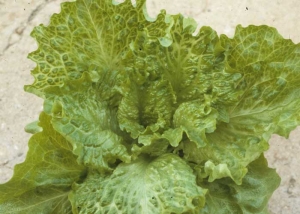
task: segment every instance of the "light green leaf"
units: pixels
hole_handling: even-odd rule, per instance
[[[195,144],[187,140],[182,142],[178,150],[182,149],[184,154],[184,158],[188,161],[196,163],[204,169],[202,176],[205,177],[209,176],[209,181],[213,181],[220,178],[228,176],[232,178],[237,184],[241,184],[243,178],[247,172],[247,165],[259,157],[262,153],[268,149],[268,144],[265,140],[245,132],[241,132],[238,127],[225,123],[221,123],[213,133],[207,133],[207,140],[208,142],[205,146],[198,149]]]
[[[170,127],[172,115],[172,105],[174,102],[174,98],[169,84],[157,76],[155,79],[145,72],[142,73],[128,72],[129,77],[127,82],[120,87],[120,91],[123,97],[118,108],[118,119],[121,129],[126,131],[135,139],[142,135],[150,134],[156,132],[160,133],[168,127]]]
[[[185,18],[181,15],[172,16],[172,24],[170,27],[170,35],[173,42],[167,47],[162,46],[155,39],[148,37],[146,33],[139,33],[135,42],[131,45],[131,49],[136,57],[131,57],[132,61],[131,67],[135,69],[135,72],[143,74],[152,80],[159,79],[169,82],[176,100],[176,107],[184,102],[196,100],[205,101],[205,96],[211,96],[210,100],[212,104],[216,105],[232,103],[237,100],[239,94],[234,91],[235,82],[240,78],[241,74],[232,74],[224,72],[224,48],[221,47],[217,33],[208,27],[202,27],[197,35],[193,36],[192,34],[196,28],[196,24],[189,19]]]
[[[221,122],[217,123],[216,130],[212,133],[206,133],[206,137],[208,142],[206,146],[197,151],[190,143],[183,144],[185,159],[198,163],[203,167],[210,161],[210,169],[207,168],[207,172],[203,173],[203,177],[208,176],[211,181],[227,175],[233,179],[237,184],[241,184],[243,176],[247,173],[247,165],[260,156],[260,154],[268,149],[268,141],[272,133],[280,134],[287,137],[290,131],[298,125],[300,121],[299,111],[300,105],[300,45],[293,44],[290,40],[286,40],[281,37],[275,29],[265,26],[250,26],[245,29],[238,25],[236,33],[233,39],[228,38],[222,34],[221,41],[222,45],[226,50],[226,71],[233,73],[242,73],[242,78],[236,83],[236,91],[241,91],[241,96],[235,104],[229,104],[226,108],[228,112],[228,121]],[[217,166],[221,167],[223,170],[221,174]]]
[[[237,89],[243,92],[241,97],[235,105],[229,107],[230,123],[239,128],[239,132],[251,133],[257,136],[263,136],[265,140],[269,140],[271,134],[276,133],[288,137],[290,131],[300,124],[300,44],[295,45],[291,40],[283,39],[276,29],[266,26],[251,26],[244,28],[238,25],[235,35],[232,39],[228,38],[224,35],[221,36],[221,41],[226,51],[227,70],[233,73],[237,72],[242,74],[242,79],[238,82]]]
[[[198,184],[201,186],[208,189],[208,192],[206,196],[206,205],[200,212],[200,214],[248,214],[269,214],[267,204],[269,199],[280,183],[280,179],[275,170],[269,168],[266,159],[262,156],[253,162],[248,167],[248,172],[244,178],[241,185],[237,185],[228,178],[224,178],[219,180],[215,180],[214,182],[202,181]]]
[[[131,158],[127,151],[125,144],[126,135],[119,128],[116,117],[116,109],[108,106],[107,102],[101,101],[98,95],[97,84],[92,82],[89,76],[85,73],[81,79],[66,81],[64,87],[54,87],[46,89],[46,93],[48,94],[44,107],[46,112],[52,115],[52,122],[54,129],[67,139],[73,145],[73,151],[78,157],[78,162],[87,166],[95,168],[100,171],[105,170],[111,170],[109,164],[114,164],[118,158],[119,159],[125,162],[130,162]]]
[[[211,182],[215,181],[214,180],[226,177],[231,177],[232,179],[232,175],[226,163],[221,163],[217,165],[215,165],[211,160],[207,160],[209,161],[206,161],[204,167],[198,166],[197,167],[199,170],[200,168],[201,173],[199,174],[201,178],[207,178],[208,176],[208,181]]]
[[[79,79],[84,71],[93,74],[93,79],[97,80],[104,75],[108,75],[113,79],[111,76],[116,75],[120,68],[121,59],[128,49],[131,41],[135,39],[136,33],[146,28],[149,35],[158,39],[167,36],[167,25],[164,20],[165,16],[164,10],[160,13],[155,21],[148,22],[149,17],[145,12],[145,0],[138,0],[135,7],[132,5],[130,0],[120,4],[114,3],[110,0],[78,0],[74,2],[66,2],[61,5],[61,13],[52,15],[50,23],[47,27],[42,25],[35,27],[31,35],[37,40],[39,47],[37,50],[29,54],[29,58],[37,63],[37,67],[32,71],[35,81],[32,85],[26,86],[24,90],[43,97],[44,89],[50,86],[61,86],[65,78],[74,79]]]
[[[132,158],[135,159],[141,155],[142,153],[147,154],[147,155],[156,157],[166,153],[169,151],[171,151],[169,148],[169,142],[161,137],[161,136],[156,137],[154,133],[154,135],[146,136],[144,137],[149,139],[146,140],[150,142],[149,145],[141,145],[135,144],[133,145],[131,150],[132,152]],[[143,139],[143,141],[147,141],[145,140]]]
[[[126,62],[126,70],[128,77],[118,88],[118,90],[122,96],[118,112],[118,118],[121,129],[130,133],[132,138],[138,138],[138,142],[143,145],[148,144],[150,139],[156,140],[159,138],[168,140],[172,146],[177,147],[182,137],[182,131],[186,132],[189,138],[194,141],[200,146],[203,146],[207,141],[205,137],[205,132],[212,132],[215,128],[216,120],[228,121],[228,113],[221,110],[223,106],[233,102],[237,100],[239,93],[234,91],[235,81],[239,79],[240,74],[232,74],[224,72],[224,50],[220,45],[218,37],[215,31],[207,27],[202,28],[196,37],[191,34],[196,28],[196,24],[189,19],[184,18],[180,15],[175,16],[169,16],[170,22],[170,36],[172,43],[167,47],[161,45],[157,39],[148,36],[147,31],[138,33],[136,39],[131,45],[131,51],[125,56]],[[174,138],[170,137],[171,132],[175,133]],[[151,137],[152,133],[156,137]],[[190,110],[186,112],[186,108]]]
[[[35,213],[44,214],[52,214],[57,213],[72,214],[71,205],[68,199],[68,195],[71,189],[72,182],[82,181],[85,176],[86,172],[85,168],[77,164],[76,157],[72,152],[72,145],[59,134],[52,129],[50,122],[50,117],[43,113],[40,115],[40,121],[39,125],[43,128],[43,131],[33,135],[29,142],[29,150],[25,162],[15,166],[14,170],[14,174],[11,180],[4,184],[0,184],[0,214],[31,214]]]
[[[90,172],[88,177],[83,184],[74,185],[72,194],[69,196],[72,203],[74,213],[91,213],[95,214],[110,213],[126,213],[163,214],[172,213],[176,214],[187,213],[196,214],[204,204],[204,198],[205,190],[196,185],[196,178],[191,168],[180,158],[172,154],[166,154],[157,158],[143,157],[129,164],[120,164],[115,170],[112,175],[106,177],[96,172]]]
[[[33,122],[32,122],[26,125],[25,127],[25,131],[28,133],[34,134],[42,131],[42,128],[38,125],[39,121],[35,121]]]
[[[150,132],[149,134],[142,133],[142,134],[138,139],[138,143],[133,145],[131,150],[134,158],[139,156],[142,153],[144,153],[151,156],[159,156],[163,154],[171,152],[174,150],[173,147],[177,147],[181,141],[184,132],[182,128],[170,128],[161,134],[156,132],[154,133]]]
[[[199,102],[197,101],[193,101],[182,103],[175,112],[173,119],[175,127],[181,127],[185,132],[190,140],[196,143],[198,147],[202,146],[202,147],[206,145],[207,141],[206,137],[206,133],[210,133],[214,131],[216,127],[216,120],[218,116],[217,110],[213,108],[208,104]]]

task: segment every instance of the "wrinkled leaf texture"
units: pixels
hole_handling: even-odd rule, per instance
[[[25,86],[26,91],[37,95],[45,100],[39,123],[31,123],[26,130],[34,134],[29,141],[29,150],[25,162],[15,167],[13,178],[5,184],[0,185],[0,213],[145,213],[149,214],[172,213],[268,213],[267,202],[280,183],[280,179],[274,170],[269,168],[263,154],[269,147],[268,141],[273,133],[287,137],[299,123],[300,93],[300,45],[281,37],[276,29],[266,26],[237,26],[234,37],[220,36],[210,27],[203,27],[193,36],[197,26],[194,20],[180,15],[168,15],[162,10],[155,20],[147,15],[144,0],[138,0],[134,6],[129,0],[119,3],[109,0],[79,0],[62,4],[60,13],[52,15],[49,26],[42,25],[35,27],[31,35],[37,40],[39,48],[28,56],[38,65],[31,71],[35,79],[33,84]]]

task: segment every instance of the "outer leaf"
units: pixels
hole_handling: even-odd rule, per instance
[[[14,174],[11,180],[4,184],[0,184],[0,214],[32,214],[32,213],[47,214],[62,213],[67,214],[72,213],[71,209],[71,205],[68,199],[68,195],[71,189],[71,183],[82,180],[86,173],[85,168],[77,164],[76,158],[72,152],[72,148],[70,143],[66,141],[63,137],[53,130],[50,124],[50,117],[42,113],[40,117],[40,125],[44,130],[32,136],[29,142],[29,150],[25,162],[15,166]]]
[[[240,214],[251,214],[255,213],[260,214],[267,214],[268,212],[267,203],[273,192],[278,187],[280,183],[280,179],[275,170],[267,167],[267,162],[263,155],[261,157],[253,162],[249,166],[249,171],[243,179],[242,185],[237,185],[228,178],[224,178],[213,182],[209,182],[205,181],[201,182],[201,186],[209,190],[206,197],[206,203],[205,208],[201,210],[200,214],[233,214],[231,213]]]
[[[283,39],[278,33],[276,29],[265,26],[251,26],[244,28],[238,25],[234,38],[230,39],[223,35],[221,36],[222,45],[227,49],[226,60],[228,64],[226,69],[232,72],[240,72],[243,76],[238,85],[238,89],[243,91],[241,99],[233,106],[229,107],[230,123],[237,127],[240,132],[251,133],[257,136],[263,136],[265,140],[268,140],[272,133],[276,133],[288,137],[290,131],[300,124],[300,44],[295,45],[291,40]]]
[[[45,91],[49,95],[45,103],[45,111],[53,116],[52,123],[54,128],[68,140],[69,140],[73,147],[74,154],[78,155],[78,162],[85,165],[96,168],[101,171],[110,169],[109,163],[114,164],[117,158],[125,162],[130,162],[130,157],[127,151],[124,140],[125,135],[120,131],[116,117],[116,109],[108,106],[107,102],[101,102],[98,95],[97,84],[93,83],[86,73],[81,79],[70,81],[66,81],[64,87],[55,87],[49,88]]]
[[[42,25],[35,28],[31,35],[36,39],[39,44],[39,48],[28,56],[37,63],[37,67],[31,72],[36,81],[30,86],[26,86],[26,91],[42,96],[45,88],[53,85],[60,86],[63,84],[65,78],[76,79],[80,78],[83,72],[87,72],[94,75],[95,80],[107,76],[112,80],[120,69],[120,60],[129,47],[130,42],[134,40],[137,32],[147,28],[150,35],[158,39],[165,37],[167,28],[164,19],[165,12],[160,13],[155,22],[148,21],[149,17],[145,13],[145,0],[138,0],[137,4],[134,8],[129,0],[121,4],[113,3],[112,0],[77,0],[77,1],[63,3],[61,7],[61,13],[52,16],[50,24],[46,27]]]
[[[192,144],[185,144],[185,157],[190,161],[194,161],[207,169],[203,176],[209,176],[210,181],[226,176],[233,178],[236,183],[240,184],[247,171],[247,165],[261,155],[260,154],[268,149],[267,141],[273,133],[278,133],[287,137],[290,131],[298,125],[300,120],[299,113],[300,99],[300,45],[293,44],[290,40],[286,40],[281,37],[275,29],[264,26],[257,27],[251,26],[244,28],[238,25],[235,37],[230,39],[223,35],[221,39],[223,45],[226,50],[226,70],[229,72],[242,74],[242,79],[238,81],[236,90],[242,92],[241,98],[233,105],[228,105],[228,122],[218,122],[215,133],[206,134],[209,144],[197,152]],[[222,168],[222,172],[218,171]]]
[[[110,213],[122,213],[167,214],[172,213],[176,214],[187,213],[198,213],[200,208],[204,205],[204,195],[206,191],[196,185],[196,180],[191,168],[180,158],[172,154],[165,154],[155,159],[143,157],[129,164],[120,164],[115,170],[111,176],[104,177],[96,172],[91,172],[83,184],[74,185],[74,190],[70,197],[73,207],[73,213],[91,213],[95,214]]]

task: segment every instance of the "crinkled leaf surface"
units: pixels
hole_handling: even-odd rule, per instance
[[[128,52],[125,58],[126,62],[126,69],[129,78],[120,85],[119,90],[123,97],[119,107],[118,118],[121,129],[130,133],[133,138],[139,138],[139,143],[145,144],[144,139],[149,140],[152,133],[156,134],[155,140],[160,137],[169,141],[172,146],[177,146],[184,132],[196,143],[202,146],[206,143],[205,133],[214,131],[217,120],[228,121],[228,116],[226,111],[217,112],[217,109],[221,109],[225,105],[233,102],[238,99],[239,92],[234,90],[235,81],[239,79],[240,75],[236,73],[232,74],[224,72],[224,50],[220,45],[216,32],[207,27],[203,27],[197,35],[193,36],[192,34],[196,27],[194,23],[180,15],[170,17],[172,24],[170,30],[170,37],[173,42],[165,46],[161,44],[162,42],[147,36],[147,33],[139,32],[134,43],[131,44],[131,52]],[[174,137],[169,136],[173,129],[176,129]],[[185,108],[190,110],[185,112]]]
[[[48,115],[42,114],[41,119],[42,133],[35,124],[29,125],[26,130],[34,134],[30,141],[28,157],[24,163],[16,166],[14,177],[6,184],[0,186],[0,213],[154,213],[267,213],[266,203],[279,181],[275,171],[268,168],[262,153],[268,149],[268,141],[273,132],[288,137],[289,132],[299,124],[300,88],[299,74],[300,66],[300,46],[282,38],[275,29],[265,26],[238,27],[233,39],[222,35],[220,39],[215,31],[208,27],[202,27],[196,35],[192,35],[196,27],[195,21],[180,15],[171,16],[162,11],[154,21],[145,14],[145,0],[137,0],[136,7],[128,0],[120,4],[110,0],[79,0],[62,4],[61,14],[54,14],[48,27],[38,25],[31,34],[39,42],[39,48],[28,57],[38,64],[32,72],[35,79],[34,84],[24,87],[26,91],[33,93],[45,99],[44,110]],[[205,192],[209,188],[205,208]]]
[[[120,131],[116,117],[116,108],[110,108],[106,102],[100,100],[97,94],[97,84],[92,82],[88,75],[84,74],[82,78],[77,80],[67,80],[63,88],[58,86],[46,89],[48,96],[44,107],[46,112],[53,116],[52,121],[53,127],[68,140],[72,144],[74,153],[78,156],[78,162],[85,165],[102,170],[110,170],[109,163],[114,163],[117,158],[125,162],[130,162],[130,157],[127,151],[124,140],[124,134]]]
[[[208,142],[206,137],[206,133],[210,133],[214,131],[216,127],[216,120],[218,116],[217,110],[213,108],[209,105],[206,105],[200,102],[200,104],[197,100],[193,101],[182,103],[175,112],[173,119],[175,127],[181,127],[187,135],[189,139],[197,144],[197,146],[204,146]]]
[[[110,176],[104,177],[96,172],[91,172],[84,183],[74,185],[72,194],[69,196],[72,203],[74,213],[91,213],[95,214],[110,213],[124,213],[165,214],[174,213],[178,214],[185,213],[199,213],[199,209],[204,206],[204,198],[205,190],[196,185],[196,178],[191,168],[180,158],[173,154],[166,154],[157,158],[141,157],[137,160],[129,164],[120,164]]]
[[[234,89],[234,81],[238,80],[241,75],[234,73],[233,74],[224,72],[224,48],[220,47],[219,39],[215,31],[208,27],[202,27],[196,36],[192,35],[197,26],[181,15],[172,16],[172,24],[170,30],[170,36],[172,43],[166,47],[160,44],[157,40],[140,33],[132,46],[133,54],[135,55],[132,67],[133,67],[141,73],[144,72],[154,80],[159,79],[166,81],[171,85],[172,91],[176,99],[177,106],[186,101],[199,100],[205,101],[205,95],[210,98],[210,102],[214,104],[224,104],[231,103],[237,99],[238,95]]]
[[[206,170],[202,177],[209,177],[210,181],[228,176],[232,178],[237,184],[241,184],[243,178],[247,172],[247,165],[251,162],[259,157],[261,153],[268,149],[268,143],[265,141],[255,136],[239,132],[238,128],[225,123],[221,126],[217,127],[216,131],[207,135],[208,142],[206,146],[198,149],[195,144],[187,140],[182,142],[180,147],[176,149],[183,149],[185,159],[198,164],[205,168],[206,165]],[[222,172],[219,172],[220,169],[214,167],[221,164]]]
[[[43,96],[45,87],[56,85],[62,86],[65,78],[74,79],[80,78],[83,72],[87,72],[92,74],[97,78],[104,75],[117,75],[114,71],[120,69],[120,60],[129,48],[130,42],[135,39],[137,32],[147,28],[149,35],[158,38],[163,38],[167,33],[167,28],[164,19],[165,12],[159,14],[156,21],[151,21],[145,11],[145,0],[138,0],[135,7],[132,5],[130,0],[120,4],[109,0],[78,0],[74,2],[67,2],[62,4],[60,13],[52,16],[49,26],[40,25],[34,29],[31,35],[36,39],[39,45],[38,49],[30,54],[28,57],[37,63],[37,67],[32,71],[35,81],[32,85],[26,86],[26,90],[39,96]]]
[[[229,104],[226,108],[228,112],[228,121],[222,121],[217,123],[215,132],[206,134],[208,142],[206,146],[198,150],[190,143],[183,143],[185,148],[185,158],[200,164],[208,170],[202,176],[210,176],[210,181],[226,176],[233,178],[236,183],[240,184],[247,171],[247,165],[260,156],[260,154],[268,149],[268,141],[272,133],[277,133],[287,137],[290,131],[299,124],[299,102],[300,87],[299,83],[300,59],[300,45],[293,44],[290,40],[286,40],[281,37],[275,29],[265,26],[250,26],[246,28],[238,26],[234,38],[230,39],[223,35],[221,39],[222,46],[226,49],[225,55],[226,71],[232,73],[238,73],[242,74],[242,78],[236,83],[236,90],[241,92],[241,96],[235,104]],[[222,173],[217,172],[222,168]]]
[[[29,214],[38,213],[47,214],[62,213],[66,214],[71,213],[71,205],[68,199],[68,195],[71,190],[71,185],[75,182],[83,180],[86,173],[85,168],[77,164],[76,157],[72,152],[72,145],[67,141],[51,127],[50,121],[50,117],[43,113],[40,115],[40,125],[44,130],[32,136],[29,142],[29,150],[25,162],[15,166],[14,174],[11,180],[4,184],[0,184],[0,214]]]
[[[268,168],[267,162],[263,155],[249,165],[249,171],[243,179],[242,185],[238,185],[228,178],[219,179],[213,182],[203,181],[199,183],[203,188],[207,188],[208,192],[206,195],[206,204],[204,208],[199,212],[202,214],[228,214],[237,213],[250,214],[254,213],[261,214],[269,214],[268,210],[267,203],[273,192],[278,187],[280,183],[280,179],[274,169]]]
[[[238,25],[235,35],[233,39],[228,38],[223,34],[221,38],[222,45],[227,50],[226,57],[227,67],[226,69],[233,73],[237,72],[243,75],[237,86],[237,90],[243,91],[242,95],[238,102],[233,106],[231,106],[229,111],[230,117],[230,123],[239,128],[239,131],[245,133],[252,133],[257,136],[262,136],[268,141],[271,134],[276,133],[288,137],[289,133],[300,123],[300,117],[299,113],[300,107],[300,44],[295,45],[291,40],[283,39],[278,33],[276,29],[266,26],[251,26],[244,28]]]
[[[118,119],[120,124],[120,128],[130,133],[132,138],[137,138],[137,137],[155,132],[159,133],[167,127],[170,127],[172,115],[172,105],[174,102],[172,91],[168,82],[157,76],[156,79],[150,77],[148,73],[143,71],[138,73],[134,71],[135,67],[132,71],[128,69],[128,76],[127,81],[122,84],[120,91],[123,97],[120,103],[118,111]]]

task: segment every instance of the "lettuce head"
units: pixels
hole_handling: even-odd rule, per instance
[[[109,214],[187,214],[268,213],[267,204],[274,190],[278,187],[280,180],[274,169],[270,169],[264,156],[271,135],[275,133],[286,137],[300,122],[300,45],[283,38],[274,28],[266,26],[237,26],[233,38],[218,34],[209,27],[203,27],[195,33],[197,26],[194,20],[178,15],[169,15],[163,10],[154,20],[147,15],[145,0],[137,0],[134,5],[128,0],[122,3],[106,0],[79,0],[63,3],[59,14],[54,14],[48,26],[41,25],[34,28],[31,35],[38,43],[38,49],[28,55],[37,64],[31,72],[35,80],[31,85],[25,86],[25,90],[44,99],[44,107],[38,122],[31,125],[27,130],[34,133],[29,142],[29,149],[25,162],[17,165],[11,180],[0,186],[0,214],[33,214]]]

